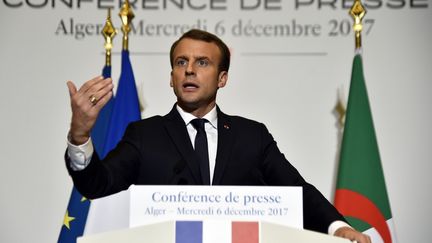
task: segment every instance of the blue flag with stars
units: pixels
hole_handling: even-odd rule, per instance
[[[82,196],[76,189],[77,188],[73,187],[71,195],[67,209],[65,214],[63,223],[59,237],[58,242],[61,243],[75,243],[77,238],[78,237],[83,235],[84,230],[90,205],[90,201]]]
[[[90,201],[80,194],[75,187],[73,187],[61,230],[58,241],[58,243],[76,243],[77,238],[83,235],[85,227],[90,206]],[[114,100],[112,97],[109,102],[104,106],[100,112],[97,120],[91,132],[92,142],[97,153],[103,158],[105,154],[103,150],[105,143]],[[104,66],[102,74],[105,78],[111,77],[111,66]]]

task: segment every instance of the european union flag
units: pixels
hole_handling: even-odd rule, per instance
[[[85,227],[90,206],[90,201],[84,197],[73,187],[66,212],[64,217],[63,226],[62,226],[58,241],[60,243],[76,243],[77,238],[83,235]],[[94,147],[98,154],[105,156],[103,149],[105,142],[110,119],[113,103],[113,97],[104,107],[101,111],[95,124],[92,130],[91,135]],[[111,77],[111,66],[104,66],[102,73],[103,77]]]
[[[105,147],[100,155],[103,157],[114,147],[115,147],[121,138],[126,128],[129,123],[140,119],[140,109],[134,77],[129,57],[129,52],[124,50],[122,53],[122,59],[121,74],[118,83],[112,110],[109,126],[106,137]],[[128,224],[123,215],[119,213],[118,218],[113,221],[114,214],[128,207],[129,198],[127,198],[123,195],[115,198],[107,198],[104,200],[96,200],[92,203],[86,225],[86,233],[97,233],[112,230]],[[111,214],[106,212],[108,211],[114,212]]]
[[[77,238],[78,237],[83,235],[84,230],[90,205],[90,201],[82,196],[76,189],[77,188],[73,187],[67,210],[64,217],[63,226],[62,226],[58,241],[60,243],[75,243]]]

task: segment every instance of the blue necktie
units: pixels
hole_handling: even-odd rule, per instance
[[[199,164],[202,180],[204,185],[210,185],[210,177],[209,160],[208,149],[207,138],[205,130],[205,123],[208,122],[206,119],[194,119],[190,122],[193,126],[197,131],[197,132],[194,145],[195,145],[195,152],[197,155],[199,159]]]

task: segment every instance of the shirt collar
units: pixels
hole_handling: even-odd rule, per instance
[[[212,126],[213,127],[217,129],[217,110],[215,105],[212,110],[211,110],[204,116],[201,118],[207,119]],[[191,121],[192,120],[197,118],[197,117],[185,111],[178,105],[176,105],[176,108],[180,115],[184,121],[186,125],[189,125]]]

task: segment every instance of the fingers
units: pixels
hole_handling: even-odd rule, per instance
[[[108,103],[108,101],[112,98],[113,94],[112,90],[111,90],[108,92],[103,96],[94,104],[94,108],[98,110],[99,111],[104,106],[105,106],[106,103]]]
[[[98,76],[93,78],[94,79],[89,80],[83,84],[79,91],[79,92],[84,93],[88,92],[89,88],[90,89],[96,84],[104,80],[103,76],[99,76],[101,75]]]
[[[105,101],[105,103],[100,101],[106,96],[112,94],[113,84],[112,85],[112,81],[109,77],[109,79],[105,79],[101,81],[94,84],[93,85],[93,86],[89,88],[84,96],[85,97],[87,96],[93,106],[97,106],[104,105],[109,99]]]
[[[99,104],[99,100],[106,96],[111,92],[113,88],[112,79],[110,78],[105,79],[101,76],[98,76],[86,82],[77,90],[76,86],[70,81],[67,82],[67,84],[73,105],[75,105],[87,110]],[[102,102],[102,107],[104,104]]]
[[[363,234],[365,238],[365,241],[363,242],[368,243],[372,243],[372,241],[370,237],[370,236]]]
[[[369,236],[364,234],[358,234],[360,235],[356,235],[354,238],[354,242],[361,243],[371,243],[371,240]]]
[[[68,80],[67,85],[69,92],[71,98],[74,94],[78,93],[77,92],[77,89],[73,82],[72,81],[69,81]]]
[[[337,236],[348,239],[354,242],[361,243],[371,243],[371,240],[369,236],[353,229],[348,227],[342,227],[335,232],[335,236]]]

